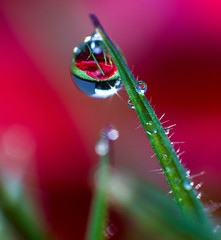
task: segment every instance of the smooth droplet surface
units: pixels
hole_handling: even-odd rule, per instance
[[[191,184],[187,181],[185,181],[183,185],[184,189],[188,191],[190,191],[192,188]]]
[[[155,126],[152,121],[150,121],[146,123],[145,130],[148,135],[151,135],[157,133],[157,130]]]
[[[128,106],[133,109],[135,108],[130,98],[128,101]]]
[[[96,31],[90,36],[85,38],[84,42],[78,46],[74,48],[74,53],[72,61],[72,73],[73,79],[76,85],[80,90],[89,95],[93,97],[100,98],[105,98],[113,95],[117,93],[122,86],[122,82],[120,78],[119,73],[108,51],[104,45],[101,36]]]
[[[147,87],[146,83],[142,81],[138,81],[135,86],[136,91],[140,94],[144,95],[147,89]]]

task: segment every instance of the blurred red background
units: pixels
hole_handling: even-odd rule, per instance
[[[84,37],[92,33],[93,29],[88,17],[89,12],[95,13],[112,39],[122,50],[135,76],[147,83],[148,87],[147,95],[159,116],[166,112],[165,120],[171,120],[168,125],[177,123],[172,141],[185,141],[181,147],[185,152],[182,163],[195,174],[205,170],[206,174],[195,180],[205,182],[202,189],[206,204],[210,200],[221,202],[220,186],[221,182],[220,172],[221,166],[220,158],[221,84],[221,4],[219,0],[191,1],[158,1],[154,0],[122,1],[73,1],[49,0],[29,1],[1,0],[0,5],[1,51],[0,77],[0,133],[1,155],[9,161],[15,158],[28,158],[36,165],[36,171],[25,174],[31,179],[37,177],[37,184],[27,184],[31,191],[38,189],[42,205],[53,230],[63,239],[83,239],[90,200],[90,190],[91,170],[95,167],[97,158],[94,152],[94,146],[100,130],[107,122],[113,123],[120,132],[120,137],[115,145],[116,149],[115,158],[116,165],[131,169],[166,188],[165,179],[152,170],[159,168],[156,158],[150,158],[152,150],[141,128],[137,128],[139,123],[134,111],[127,106],[127,96],[125,90],[120,91],[121,98],[115,96],[108,99],[93,99],[78,91],[73,84],[70,69],[73,47],[81,43]],[[17,156],[7,152],[8,145],[12,142]],[[24,163],[18,159],[16,167],[23,168]],[[32,150],[28,156],[23,153],[30,150],[30,141],[32,141]],[[9,143],[6,140],[10,132]]]

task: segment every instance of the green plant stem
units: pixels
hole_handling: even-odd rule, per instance
[[[6,190],[4,185],[0,182],[0,208],[5,218],[10,225],[21,238],[27,240],[42,240],[51,239],[47,233],[42,230],[37,222],[36,223],[37,219],[34,219],[30,212],[28,212],[27,206],[22,203],[24,202],[18,202],[12,199],[11,197]]]
[[[113,60],[118,70],[127,92],[133,104],[148,138],[156,155],[173,193],[175,199],[181,211],[184,218],[190,220],[197,221],[204,225],[205,227],[210,228],[211,226],[210,222],[205,212],[201,202],[196,196],[196,192],[192,187],[187,189],[185,186],[189,186],[190,181],[187,177],[184,169],[172,145],[155,113],[150,104],[144,95],[138,93],[135,88],[136,81],[133,75],[130,71],[125,61],[119,52],[116,46],[114,45],[105,32],[95,15],[91,14],[90,17],[95,28],[99,32],[103,39],[105,45],[110,53]]]
[[[96,188],[94,192],[91,209],[86,238],[88,240],[103,240],[105,237],[104,230],[106,226],[106,221],[108,208],[107,197],[107,183],[109,175],[109,151],[105,154],[100,156],[99,164],[96,182]],[[106,135],[101,134],[100,139],[97,144],[99,144],[99,141],[104,141],[109,147],[109,141]]]

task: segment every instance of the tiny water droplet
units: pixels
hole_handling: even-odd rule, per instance
[[[146,93],[147,87],[146,83],[142,81],[138,81],[135,86],[136,91],[140,94],[144,95],[145,91]]]
[[[197,189],[198,191],[199,187],[200,189],[203,183],[198,183],[195,187],[196,191]]]
[[[179,198],[178,201],[181,202],[184,200],[181,198]]]
[[[113,95],[118,92],[121,88],[122,84],[119,73],[112,59],[110,54],[107,49],[104,45],[102,38],[99,33],[95,31],[92,35],[85,38],[84,42],[79,45],[80,46],[75,47],[73,51],[74,53],[72,61],[72,71],[73,79],[76,85],[80,90],[89,95],[96,98],[105,98]]]
[[[189,178],[190,176],[190,170],[187,170],[186,173],[186,177]]]
[[[119,136],[119,132],[114,128],[111,128],[107,130],[107,135],[109,139],[110,140],[115,141]]]
[[[218,225],[214,227],[213,230],[214,233],[220,232],[220,226]]]
[[[107,239],[109,239],[115,235],[117,231],[117,229],[113,224],[109,224],[104,231],[104,234]]]
[[[183,185],[184,189],[187,189],[185,190],[190,191],[192,188],[191,183],[190,185],[189,181],[185,181]]]
[[[167,127],[165,127],[164,130],[165,130],[165,134],[168,135],[169,135],[170,131],[171,130]]]
[[[167,159],[169,157],[165,154],[163,154],[162,157],[163,160]]]
[[[107,139],[103,138],[101,138],[97,143],[95,147],[95,150],[96,152],[99,156],[103,156],[107,154],[109,150],[109,144]]]
[[[172,170],[168,167],[167,168],[166,166],[165,171],[168,175],[171,171]]]
[[[128,101],[128,106],[133,109],[135,108],[130,98]]]
[[[150,121],[145,124],[151,126],[154,124],[152,123],[154,122]]]
[[[172,194],[172,190],[171,190],[167,193]]]
[[[181,179],[177,178],[175,178],[174,181],[175,184],[177,185],[181,183]]]
[[[197,198],[200,199],[201,199],[202,195],[202,193],[200,191],[197,195]]]
[[[157,133],[157,130],[153,122],[152,121],[148,121],[146,124],[145,129],[147,134],[151,135]]]

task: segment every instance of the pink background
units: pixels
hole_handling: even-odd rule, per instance
[[[53,230],[63,239],[83,239],[89,206],[90,195],[91,170],[96,165],[97,157],[94,152],[95,141],[102,127],[108,122],[113,123],[120,132],[120,137],[115,144],[115,162],[117,167],[129,168],[167,189],[164,178],[152,170],[159,168],[156,158],[150,158],[152,151],[147,139],[139,125],[139,121],[133,110],[127,106],[127,96],[125,90],[120,91],[120,97],[116,96],[104,100],[91,98],[78,91],[73,84],[70,69],[73,47],[79,44],[85,36],[92,33],[93,29],[87,13],[96,13],[108,34],[122,50],[135,76],[148,84],[147,98],[152,98],[152,105],[159,117],[166,112],[165,120],[170,120],[169,124],[177,124],[172,140],[186,142],[179,147],[186,152],[182,157],[184,165],[194,174],[205,171],[204,175],[196,179],[196,183],[203,181],[203,201],[206,205],[210,200],[221,202],[220,186],[221,182],[220,170],[221,166],[220,158],[221,86],[221,4],[219,0],[165,1],[149,0],[123,1],[49,0],[28,1],[2,0],[0,4],[1,59],[0,72],[0,153],[8,164],[23,171],[24,165],[19,159],[30,161],[25,177],[30,180],[24,183],[31,192],[38,192],[40,201]],[[13,154],[7,151],[8,145],[12,146]],[[32,170],[31,164],[36,166],[36,171]],[[27,157],[26,151],[31,152]]]

